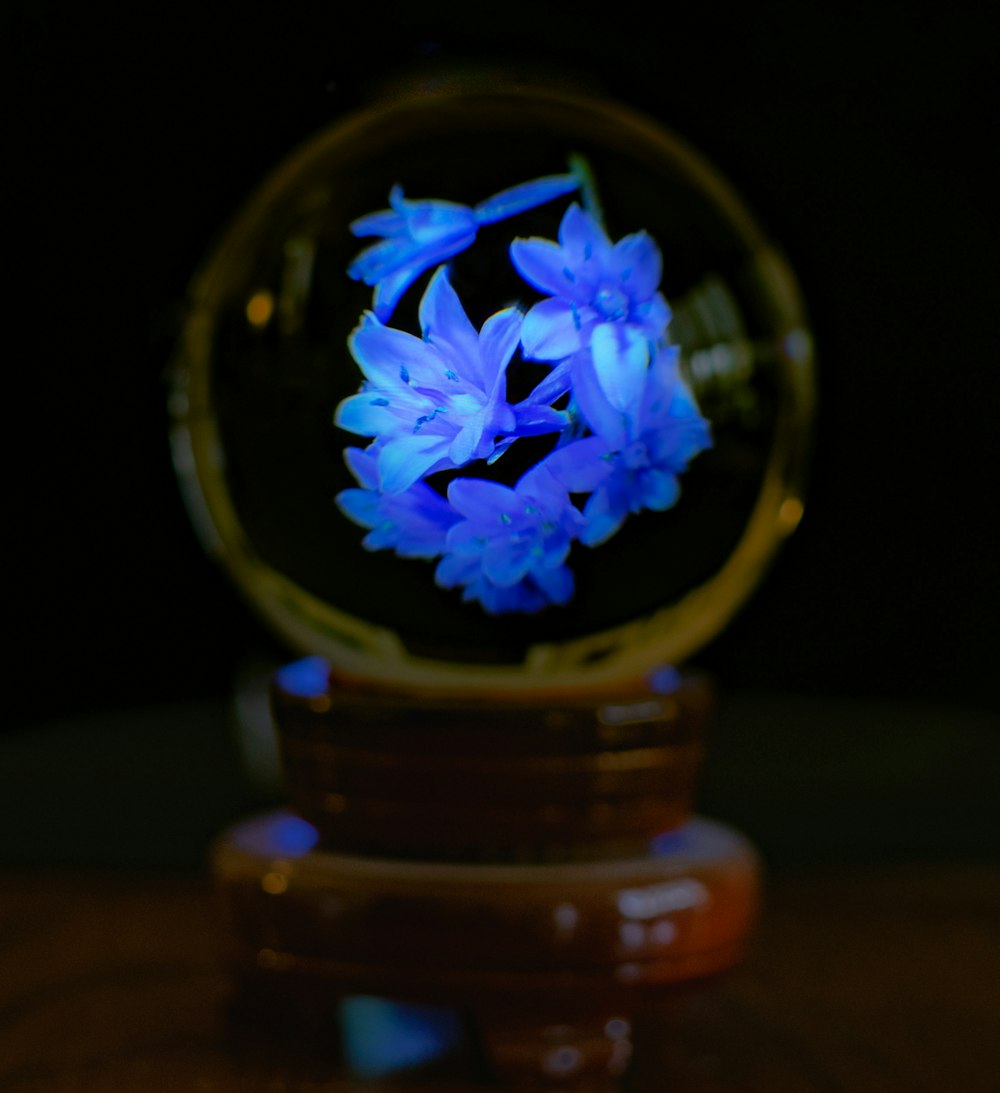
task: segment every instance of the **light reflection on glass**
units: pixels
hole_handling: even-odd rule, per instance
[[[568,941],[574,933],[579,920],[579,912],[576,906],[566,901],[553,907],[553,918],[556,928],[556,936],[558,941]]]
[[[372,996],[350,996],[341,1003],[339,1016],[345,1059],[352,1072],[363,1078],[378,1078],[426,1064],[450,1054],[461,1045],[463,1037],[461,1020],[457,1012],[441,1007],[403,1004]]]
[[[677,932],[676,927],[672,921],[668,919],[663,919],[652,924],[649,929],[649,940],[654,946],[661,947],[668,945],[675,939]]]
[[[779,508],[779,522],[785,534],[790,534],[797,526],[801,520],[804,510],[803,503],[797,498],[787,498]]]
[[[619,935],[622,945],[627,949],[634,949],[641,948],[646,942],[646,930],[644,926],[639,923],[632,921],[627,921],[620,924],[619,929]]]
[[[256,329],[262,329],[268,324],[274,311],[274,297],[268,290],[261,290],[254,293],[248,301],[245,309],[248,322]]]
[[[697,907],[706,904],[710,898],[708,891],[702,883],[692,878],[683,878],[647,888],[625,889],[618,893],[617,902],[618,909],[623,916],[630,919],[647,919],[656,918],[669,912]]]
[[[284,872],[272,871],[265,874],[261,879],[261,886],[264,891],[271,895],[279,895],[287,891],[288,885],[288,877]]]
[[[283,277],[278,305],[282,334],[293,334],[299,330],[304,320],[311,287],[317,244],[313,238],[297,237],[288,240],[285,245]]]
[[[629,1022],[622,1018],[612,1018],[606,1024],[604,1030],[606,1035],[613,1040],[620,1040],[625,1039],[631,1035],[631,1027]]]
[[[681,850],[690,848],[692,841],[692,833],[688,824],[680,827],[667,831],[656,836],[650,841],[649,848],[651,855],[656,857],[674,854]]]
[[[801,328],[795,328],[787,333],[783,341],[783,348],[787,358],[797,364],[807,365],[811,362],[813,352],[812,339],[807,331]]]
[[[583,1060],[582,1054],[578,1048],[570,1045],[565,1045],[550,1052],[543,1058],[543,1068],[545,1072],[554,1076],[565,1077],[578,1070]]]

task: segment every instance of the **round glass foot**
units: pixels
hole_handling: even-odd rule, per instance
[[[303,1028],[339,1037],[343,1061],[359,1075],[390,1073],[459,1058],[481,1061],[480,1072],[514,1084],[611,1081],[628,1066],[634,1019],[738,962],[752,927],[758,900],[758,861],[749,842],[726,825],[698,817],[648,843],[645,854],[614,860],[544,864],[429,863],[330,853],[316,849],[316,829],[288,811],[278,811],[248,820],[227,831],[216,845],[214,868],[225,911],[230,956],[243,999],[255,999],[260,1012],[280,1012]]]

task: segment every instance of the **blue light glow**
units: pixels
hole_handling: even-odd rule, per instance
[[[649,852],[653,857],[670,856],[692,847],[695,831],[690,824],[685,824],[677,828],[654,837],[649,844]]]
[[[353,996],[342,1001],[340,1009],[340,1024],[345,1059],[351,1071],[361,1078],[378,1078],[430,1063],[452,1053],[461,1045],[463,1036],[461,1021],[457,1012],[446,1008],[403,1004],[371,996]]]
[[[329,687],[329,665],[322,657],[310,657],[296,661],[277,670],[275,674],[275,682],[280,689],[298,697],[307,698],[317,698],[325,694]]]
[[[656,669],[647,676],[647,682],[650,689],[655,693],[665,695],[672,694],[680,688],[683,678],[677,669],[669,665],[663,665]]]
[[[295,815],[285,815],[276,819],[270,830],[273,852],[283,857],[295,857],[304,855],[315,847],[319,839],[318,831],[309,823]]]
[[[314,849],[319,840],[319,834],[313,826],[293,813],[282,810],[251,818],[234,827],[230,834],[235,846],[247,853],[266,859],[286,859],[304,856]]]

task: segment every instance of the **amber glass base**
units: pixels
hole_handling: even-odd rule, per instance
[[[326,662],[312,657],[277,672],[272,687],[273,708],[292,807],[318,829],[324,849],[427,861],[579,861],[642,854],[649,838],[678,826],[688,817],[701,764],[712,697],[705,679],[672,673],[660,688],[623,688],[596,698],[567,695],[523,700],[502,695],[467,697],[406,694],[337,681]]]
[[[466,1078],[518,1084],[610,1084],[627,1069],[636,1019],[732,966],[741,956],[757,906],[756,855],[741,835],[690,813],[711,703],[706,681],[667,670],[650,682],[587,698],[569,694],[532,697],[401,693],[336,678],[327,662],[312,657],[277,672],[271,692],[292,809],[239,824],[221,839],[214,857],[242,1008],[334,1041],[354,1073],[377,1076],[429,1065],[457,1065]]]
[[[232,961],[244,1006],[341,1040],[342,1055],[358,1072],[374,1075],[435,1063],[460,1064],[470,1082],[497,1079],[513,1085],[613,1083],[626,1069],[632,1049],[631,1030],[644,1014],[673,1000],[689,986],[726,970],[741,957],[759,900],[756,853],[740,835],[721,824],[695,817],[667,836],[651,840],[642,856],[586,863],[537,864],[423,863],[312,850],[317,831],[292,813],[277,812],[244,822],[224,835],[216,847],[215,868],[224,904]]]

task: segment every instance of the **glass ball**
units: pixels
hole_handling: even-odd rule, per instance
[[[559,89],[418,84],[332,125],[281,164],[248,201],[194,279],[172,390],[174,459],[198,533],[272,629],[297,652],[326,656],[345,674],[413,687],[520,691],[580,690],[640,678],[658,666],[682,663],[715,635],[743,602],[802,513],[801,483],[813,396],[813,347],[797,285],[785,261],[726,182],[683,141],[626,106]],[[505,309],[524,325],[545,296],[512,262],[513,239],[559,241],[573,203],[598,223],[611,245],[645,232],[663,259],[659,292],[671,313],[662,341],[711,436],[676,476],[677,498],[654,506],[630,494],[616,531],[595,543],[577,531],[542,564],[570,572],[557,597],[512,610],[493,610],[440,579],[441,556],[411,557],[362,545],[370,528],[351,520],[336,500],[362,487],[345,460],[347,449],[363,449],[379,437],[355,435],[334,423],[339,407],[361,392],[383,395],[363,373],[352,334],[365,324],[388,326],[426,344],[424,300],[440,266],[475,332]],[[352,263],[381,237],[357,237],[351,226],[401,200],[446,202],[469,211],[525,182],[576,174],[577,189],[472,227],[472,240],[457,252],[427,250],[433,261],[415,274],[388,317],[362,318],[376,306],[372,285],[349,275]],[[572,386],[545,404],[565,427],[538,435],[520,435],[492,462],[483,453],[505,438],[485,425],[466,464],[432,468],[424,480],[447,503],[458,477],[489,481],[512,490],[551,453],[598,432]],[[528,358],[526,337],[506,365],[503,405],[518,408],[560,362]],[[601,455],[629,483],[654,442],[628,414],[614,452]],[[626,313],[618,285],[587,301],[581,339]],[[589,499],[604,486],[567,484],[566,526],[585,527]],[[458,398],[422,416],[455,414]],[[626,443],[639,445],[640,456],[622,455]],[[438,529],[449,544],[454,524]],[[531,547],[540,558],[551,539]]]

